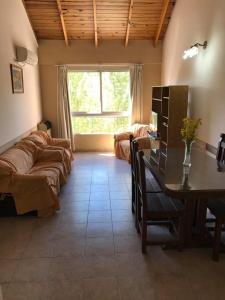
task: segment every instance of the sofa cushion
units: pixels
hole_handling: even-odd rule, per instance
[[[21,174],[25,174],[26,173],[30,170],[34,163],[34,157],[32,153],[33,152],[26,151],[20,147],[17,148],[16,146],[12,148],[11,148],[1,155],[0,160],[1,160],[7,163],[10,168],[14,171]]]
[[[56,190],[54,190],[56,193],[56,195],[59,191],[60,185],[63,185],[65,182],[66,181],[64,173],[63,164],[60,162],[48,161],[50,162],[37,162],[30,170],[28,174],[34,175],[38,175],[45,176],[49,186],[56,188]]]

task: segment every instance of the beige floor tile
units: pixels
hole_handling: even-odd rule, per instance
[[[191,282],[189,281],[187,276],[165,275],[159,275],[155,278],[156,280],[156,287],[155,285],[156,293],[156,299],[159,300],[178,300],[180,299],[185,300],[196,299],[194,300],[201,299],[207,299],[205,298],[199,298],[199,295],[193,290]],[[211,300],[214,299],[218,299],[216,298],[210,298]]]
[[[23,240],[12,238],[13,239],[5,241],[7,240],[2,241],[1,239],[0,248],[0,259],[12,259],[21,258],[26,248],[28,242],[29,241],[25,239]]]
[[[34,239],[32,239],[27,245],[27,246],[24,251],[22,257],[25,258],[46,258],[53,257],[55,256],[54,251],[54,247],[52,241],[53,240],[47,240],[45,239],[42,241]]]
[[[155,283],[154,278],[150,277],[152,276],[146,277],[136,277],[134,274],[133,277],[123,277],[118,279],[119,290],[121,296],[121,300],[155,300],[156,298]]]
[[[58,281],[56,280],[63,281],[68,281],[77,279],[88,278],[90,273],[89,265],[88,264],[86,260],[83,256],[77,256],[79,257],[75,257],[65,258],[66,257],[58,258],[52,258],[51,261],[48,274],[48,280],[52,281]]]
[[[19,260],[15,271],[13,275],[12,280],[14,282],[40,282],[45,281],[47,277],[50,264],[50,259],[46,259],[40,258],[42,259],[23,259]]]
[[[82,201],[89,201],[90,195],[90,193],[88,192],[83,192],[72,191],[68,192],[65,192],[61,193],[59,199],[60,197],[60,202],[62,199],[63,203],[67,203],[70,204],[71,202]]]
[[[134,222],[113,222],[113,231],[114,235],[123,236],[133,236],[137,237],[138,234],[135,227]]]
[[[84,295],[84,300],[120,300],[120,294],[119,296],[118,286],[116,278],[98,278],[94,279],[84,279],[83,281]]]
[[[116,192],[112,192],[111,190],[110,195],[110,199],[113,200],[120,200],[125,199],[130,200],[131,198],[131,196],[129,192],[128,191],[126,192],[118,192],[120,191]]]
[[[49,281],[45,283],[43,293],[42,300],[83,300],[83,288],[81,282],[78,280],[73,279],[69,281]]]
[[[66,238],[54,240],[51,241],[53,249],[53,256],[56,257],[68,257],[79,256],[84,254],[85,246],[85,239],[83,238],[73,237],[71,236],[70,238]]]
[[[118,221],[132,221],[134,220],[134,216],[132,215],[131,210],[127,209],[129,210],[113,210],[112,213],[112,218],[113,222]]]
[[[107,184],[92,184],[91,187],[91,193],[105,192],[109,197],[109,185]]]
[[[87,223],[78,223],[71,221],[61,221],[63,222],[59,222],[55,228],[55,229],[52,235],[52,239],[67,239],[72,237],[74,238],[85,237],[86,235],[86,231]]]
[[[85,257],[85,261],[86,261],[89,273],[88,272],[88,277],[94,278],[99,277],[113,277],[117,275],[118,273],[117,261],[115,257],[116,256],[92,256],[90,257]]]
[[[15,271],[19,260],[15,259],[16,260],[10,259],[0,259],[0,283],[10,282]]]
[[[110,210],[106,211],[90,211],[88,215],[88,223],[90,223],[95,222],[93,223],[100,222],[110,222],[112,221],[112,217],[111,212]]]
[[[38,283],[34,283],[28,282],[26,283],[11,283],[2,285],[2,289],[3,299],[6,300],[39,300],[43,299],[42,296],[43,288],[42,284]]]
[[[62,213],[66,212],[64,213],[72,212],[76,213],[82,211],[88,211],[89,205],[89,201],[75,201],[73,202],[68,203],[63,203],[61,206],[61,213]]]
[[[103,200],[97,201],[99,200],[94,200],[92,201],[91,199],[89,206],[89,211],[98,211],[103,210],[105,211],[110,210],[110,202],[109,200],[101,201]]]
[[[141,249],[141,242],[139,236],[115,236],[114,240],[115,244],[115,252],[118,253],[140,253]]]
[[[111,222],[105,223],[102,222],[98,223],[88,223],[87,228],[87,237],[98,237],[111,236],[113,235],[112,224]]]
[[[109,192],[107,191],[94,191],[96,192],[91,192],[90,197],[90,202],[95,201],[103,201],[101,202],[109,201]]]
[[[85,223],[87,222],[88,212],[84,211],[68,211],[70,212],[65,212],[58,216],[58,218],[59,222],[63,222],[68,221],[66,222],[81,223]]]
[[[131,201],[129,200],[111,200],[111,209],[114,210],[130,210],[131,212]]]
[[[85,255],[88,256],[97,256],[106,255],[106,256],[110,255],[114,255],[114,245],[113,238],[107,237],[100,237],[96,238],[92,237],[94,238],[87,238],[86,241]]]
[[[118,277],[133,276],[138,276],[136,277],[145,276],[149,276],[154,275],[154,273],[151,267],[151,263],[149,258],[139,253],[137,254],[119,254],[115,255],[115,259],[116,257],[118,272],[117,270]]]

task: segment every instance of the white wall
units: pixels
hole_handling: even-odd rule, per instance
[[[26,47],[31,50],[37,52],[37,43],[23,5],[22,0],[1,0],[0,18],[1,22],[0,33],[0,113],[0,147],[5,144],[33,128],[41,119],[41,105],[39,79],[39,73],[38,66],[35,67],[27,65],[23,67],[24,93],[22,94],[13,94],[12,89],[10,69],[10,64],[15,62],[15,45]]]
[[[171,19],[163,45],[162,79],[162,83],[166,85],[173,84],[186,84],[190,85],[190,112],[193,117],[201,117],[203,122],[199,132],[199,138],[208,143],[216,146],[221,132],[225,132],[225,0],[178,0]],[[200,50],[200,54],[196,57],[184,61],[182,58],[183,51],[197,42],[204,42],[204,40],[208,40],[208,46],[206,50]]]

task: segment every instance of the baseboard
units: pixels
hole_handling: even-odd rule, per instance
[[[214,158],[216,157],[217,149],[217,148],[201,140],[197,139],[195,145],[198,148],[202,150],[207,152],[208,154]]]
[[[32,132],[36,130],[37,130],[37,126],[34,127],[22,134],[16,137],[16,138],[1,146],[0,147],[0,154],[4,152],[5,151],[10,148],[23,138],[24,138],[30,134]]]

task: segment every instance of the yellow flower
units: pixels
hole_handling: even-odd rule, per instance
[[[181,130],[181,134],[183,139],[187,141],[192,141],[196,139],[196,131],[200,124],[201,126],[202,122],[200,118],[196,119],[186,118],[182,120],[184,121],[183,122],[184,126]]]

